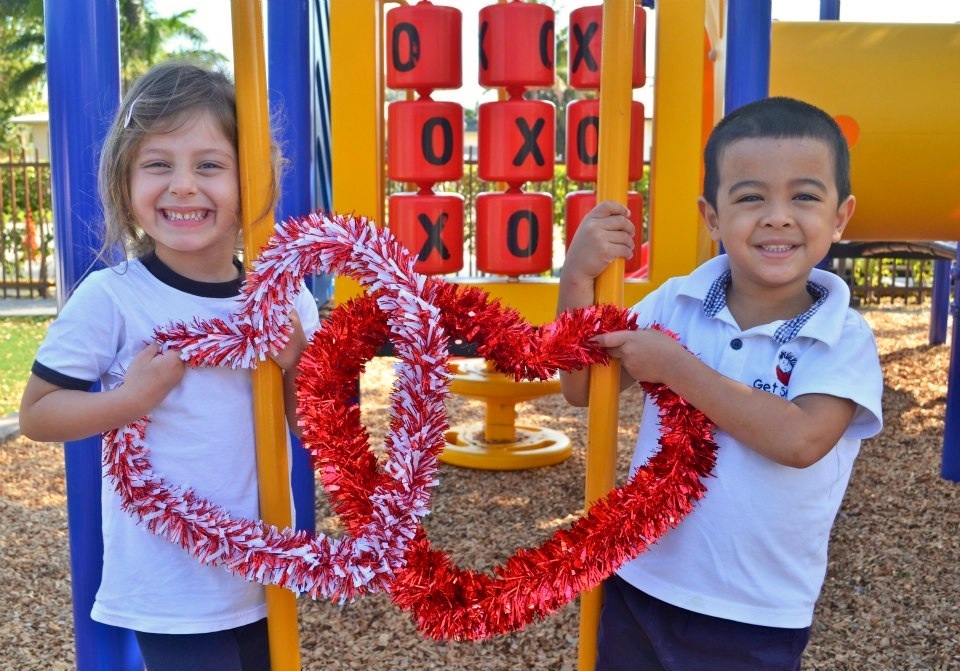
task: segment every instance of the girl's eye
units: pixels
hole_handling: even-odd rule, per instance
[[[220,168],[220,164],[211,161],[207,161],[199,164],[197,169],[204,170],[212,170]]]
[[[142,166],[148,169],[161,169],[169,167],[169,164],[163,161],[157,160],[153,160],[155,161],[149,161]]]

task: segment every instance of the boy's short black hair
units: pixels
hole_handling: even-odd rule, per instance
[[[851,194],[849,147],[839,126],[833,118],[821,109],[808,103],[788,97],[767,97],[747,104],[726,115],[713,130],[708,140],[704,153],[705,170],[703,196],[712,207],[716,208],[719,183],[719,163],[722,152],[734,141],[749,138],[812,138],[822,140],[830,147],[835,159],[835,178],[840,204]]]

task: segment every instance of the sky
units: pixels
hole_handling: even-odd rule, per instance
[[[960,23],[960,3],[956,0],[840,0],[840,20],[855,22],[924,23]],[[452,100],[468,107],[496,99],[496,92],[484,90],[476,84],[477,60],[476,36],[478,32],[477,22],[480,9],[495,2],[495,0],[433,0],[433,4],[459,7],[463,13],[462,31],[464,36],[463,62],[464,86],[457,91],[435,92],[432,98],[440,100]],[[168,16],[189,9],[196,9],[196,14],[189,22],[206,33],[209,48],[219,51],[232,59],[231,23],[223,17],[229,17],[231,0],[154,0],[154,9],[160,16]],[[772,0],[772,19],[787,21],[819,21],[820,0]],[[570,10],[578,7],[601,4],[601,0],[582,1],[570,0],[558,0],[555,4],[557,11],[557,26],[567,25]],[[648,34],[648,68],[654,61],[652,54],[656,41]]]

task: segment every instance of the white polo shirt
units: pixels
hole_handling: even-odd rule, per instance
[[[873,334],[861,316],[849,308],[849,289],[838,276],[814,268],[807,286],[816,303],[801,316],[741,330],[725,305],[730,266],[723,254],[702,265],[688,276],[671,279],[632,308],[641,326],[659,323],[678,333],[683,344],[712,368],[739,382],[790,399],[806,394],[826,394],[853,400],[858,406],[850,426],[836,446],[814,465],[801,469],[780,465],[747,448],[722,431],[714,431],[718,447],[714,476],[706,481],[707,493],[680,525],[619,570],[619,575],[637,588],[661,600],[695,612],[751,624],[789,628],[809,627],[826,572],[828,539],[862,441],[881,431],[882,375]],[[658,450],[658,409],[646,399],[631,472]],[[784,426],[779,428],[788,436],[792,427]]]

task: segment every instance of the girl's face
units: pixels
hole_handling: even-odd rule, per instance
[[[237,271],[232,262],[240,226],[239,212],[240,202],[238,159],[235,147],[219,128],[211,112],[199,111],[171,132],[146,134],[138,149],[130,172],[130,192],[136,223],[155,241],[157,257],[180,275],[199,281],[218,282],[236,279]]]

